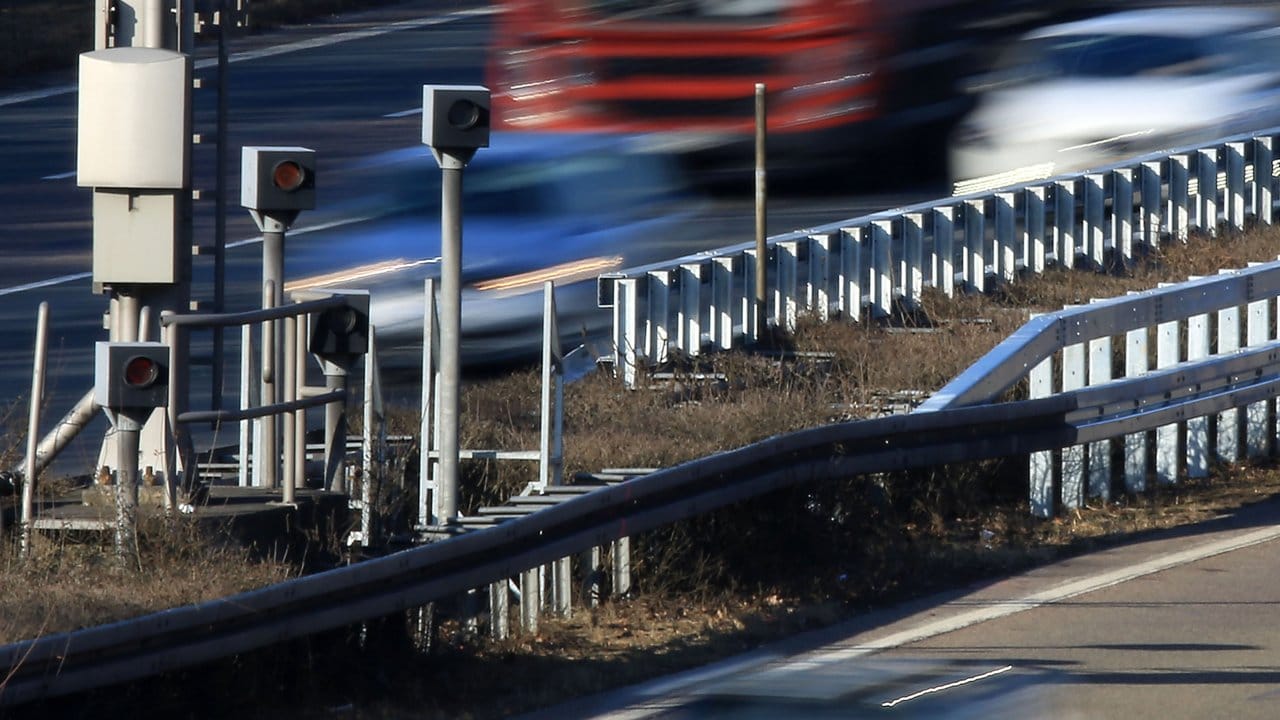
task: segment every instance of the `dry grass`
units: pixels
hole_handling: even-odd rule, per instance
[[[195,524],[181,518],[167,525],[157,523],[140,528],[141,543],[135,569],[123,569],[112,551],[109,534],[60,533],[51,535],[35,534],[30,556],[23,561],[13,546],[0,554],[0,644],[71,629],[85,627],[226,596],[286,579],[292,571],[287,564],[255,560],[227,534],[196,528]]]
[[[1280,492],[1280,474],[1266,467],[1244,467],[1077,511],[1053,521],[1034,521],[1026,512],[1024,463],[995,461],[921,472],[850,478],[843,482],[791,488],[635,538],[636,595],[561,620],[547,619],[538,634],[490,643],[446,617],[430,654],[375,652],[388,663],[374,663],[340,687],[318,686],[313,678],[330,662],[345,666],[348,656],[308,645],[305,669],[270,656],[258,662],[291,668],[281,683],[337,707],[360,707],[359,717],[400,716],[410,707],[418,717],[460,717],[464,704],[474,717],[490,717],[701,663],[883,603],[1018,568],[1160,528],[1199,521]],[[566,392],[566,457],[568,474],[610,467],[666,466],[790,430],[876,413],[886,393],[935,389],[1022,324],[1028,312],[1125,292],[1277,256],[1280,231],[1264,231],[1170,246],[1124,276],[1057,272],[1019,282],[989,296],[928,297],[921,309],[887,324],[804,323],[794,337],[778,338],[779,347],[808,354],[786,362],[767,355],[724,354],[672,365],[670,379],[650,378],[649,389],[629,391],[603,373],[574,384]],[[225,543],[158,530],[139,575],[114,571],[106,548],[74,544],[69,536],[47,543],[26,567],[4,554],[0,586],[23,589],[0,598],[0,639],[50,632],[216,596],[279,579],[290,571],[281,565],[256,563]],[[463,392],[462,444],[474,448],[534,448],[538,443],[539,374],[531,370],[471,384]],[[464,507],[498,502],[534,478],[530,463],[464,462]],[[382,485],[387,503],[411,509],[414,468],[401,461]],[[417,423],[407,412],[400,429],[412,433]]]

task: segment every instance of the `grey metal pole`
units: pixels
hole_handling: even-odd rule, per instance
[[[141,306],[139,295],[129,290],[117,291],[116,297],[118,301],[117,307],[119,312],[115,320],[119,341],[137,341],[139,337],[139,327]]]
[[[263,231],[263,308],[280,307],[283,303],[284,248],[285,236],[283,228],[269,227]],[[281,345],[279,339],[282,328],[281,321],[269,321],[263,324],[261,355],[261,401],[264,405],[276,403],[280,400],[278,377],[282,360]],[[257,475],[263,487],[274,488],[278,486],[279,417],[275,416],[261,418],[261,457],[263,466]]]
[[[95,0],[94,19],[93,23],[94,45],[94,50],[102,50],[108,47],[110,21],[112,4],[110,0]]]
[[[91,388],[59,421],[56,426],[41,439],[35,451],[34,468],[37,473],[43,470],[53,458],[57,456],[86,426],[96,418],[100,407],[94,399],[94,392]],[[21,472],[31,458],[24,458],[24,466],[16,467],[14,471]]]
[[[117,441],[118,450],[115,495],[117,514],[115,529],[115,547],[118,560],[123,568],[137,568],[137,550],[138,460],[142,422],[128,411],[114,411],[113,419],[118,436]]]
[[[47,348],[49,306],[47,302],[40,302],[38,313],[35,351],[29,413],[29,422],[27,440],[26,465],[24,470],[21,504],[21,551],[24,558],[30,551],[30,546],[34,499],[34,487],[38,473],[36,468],[39,425],[44,394]],[[3,522],[0,518],[0,529],[3,529]]]
[[[142,27],[143,41],[142,45],[149,48],[164,48],[164,28],[163,21],[167,14],[164,7],[166,3],[162,0],[145,0],[143,7],[143,16],[140,23]]]
[[[440,523],[448,524],[456,520],[458,513],[459,459],[459,429],[461,306],[462,163],[442,163],[442,224],[440,322],[440,382],[438,391],[441,407],[439,426],[439,493]]]
[[[228,126],[229,62],[228,35],[235,26],[235,22],[229,15],[228,0],[218,0],[217,74],[216,87],[217,97],[215,157],[215,185],[213,298],[213,311],[219,313],[226,310],[225,290],[226,280],[226,213],[228,189]],[[225,328],[220,327],[213,329],[212,369],[211,384],[212,409],[222,409],[225,376],[224,348],[225,344]]]
[[[343,391],[342,401],[329,402],[325,406],[325,458],[324,487],[329,490],[340,493],[346,492],[345,475],[343,471],[346,448],[347,430],[346,405],[347,373],[345,369],[339,369],[335,364],[325,361],[326,389],[330,391]]]
[[[176,482],[178,463],[182,468],[181,494],[184,503],[190,502],[194,494],[199,474],[196,465],[194,442],[186,425],[177,421],[189,408],[189,373],[182,369],[190,367],[187,352],[189,348],[189,334],[182,326],[174,325],[162,329],[162,340],[169,348],[172,366],[180,371],[170,373],[168,403],[165,416],[172,435],[173,444],[166,448],[165,464],[164,499],[166,512],[175,509],[179,488]]]
[[[767,284],[766,279],[767,263],[766,150],[767,123],[765,84],[756,82],[755,87],[755,235],[756,245],[754,298],[755,296],[754,338],[757,342],[763,337],[767,314]]]
[[[432,451],[438,449],[434,441],[435,425],[437,370],[435,359],[438,349],[436,341],[437,329],[437,315],[435,297],[435,284],[433,278],[427,278],[424,283],[424,322],[422,362],[422,386],[419,431],[419,492],[418,527],[423,528],[439,522],[436,511],[439,495],[432,486],[432,480],[439,476],[433,469]]]
[[[306,485],[306,410],[300,408],[294,412],[294,464],[298,472],[297,485],[301,487]],[[294,357],[294,375],[297,381],[298,395],[302,395],[302,389],[306,383],[306,370],[307,354],[305,350],[308,345],[308,332],[309,324],[305,322],[296,322],[296,329],[295,346],[297,350]]]
[[[297,419],[295,412],[285,412],[283,418],[283,439],[282,446],[283,468],[282,480],[283,490],[282,501],[287,504],[294,503],[298,472],[295,447],[297,440],[295,426]],[[283,373],[283,402],[292,402],[298,398],[298,381],[296,355],[299,351],[297,340],[297,318],[289,315],[284,322],[284,341],[285,347]]]

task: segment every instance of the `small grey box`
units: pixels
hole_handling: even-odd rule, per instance
[[[309,352],[322,357],[331,356],[348,356],[365,354],[368,349],[370,296],[368,291],[362,290],[335,289],[331,290],[306,290],[293,292],[289,295],[296,303],[335,297],[341,297],[346,304],[310,313]]]
[[[103,407],[112,409],[164,407],[168,404],[170,356],[168,345],[156,342],[97,342],[95,346],[95,370],[94,401]]]
[[[315,206],[315,151],[301,147],[278,147],[244,146],[242,150],[242,190],[241,205],[246,208],[266,212],[312,210]]]
[[[490,90],[482,86],[440,85],[423,85],[423,113],[422,142],[429,147],[440,149],[475,149],[489,146],[490,128]]]

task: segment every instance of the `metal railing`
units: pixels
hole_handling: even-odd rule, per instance
[[[1235,393],[1240,387],[1273,385],[1279,372],[1280,340],[1272,322],[1280,307],[1280,262],[1272,262],[1084,305],[1034,318],[923,403],[916,411],[925,413],[995,402],[1011,388],[1021,387],[1031,399],[1086,389],[1099,397],[1110,395],[1107,406],[1136,420],[1149,414],[1164,415],[1167,399],[1190,393]],[[1173,416],[1152,433],[1140,432],[1033,454],[1030,459],[1030,505],[1033,515],[1052,516],[1057,499],[1067,508],[1080,507],[1090,496],[1109,500],[1119,479],[1128,493],[1145,491],[1150,480],[1169,485],[1184,476],[1206,477],[1213,463],[1274,454],[1280,429],[1269,396],[1243,406],[1231,402],[1223,412]],[[1136,381],[1146,378],[1156,395],[1138,394]]]
[[[0,662],[8,668],[0,706],[126,681],[424,605],[434,600],[493,583],[568,556],[790,485],[875,473],[1049,451],[1152,430],[1183,418],[1204,416],[1274,398],[1280,385],[1280,347],[1270,344],[1226,359],[1209,358],[1106,384],[1034,399],[914,413],[825,426],[776,437],[599,489],[498,526],[258,590],[104,626],[63,633],[0,647]]]
[[[1239,231],[1249,219],[1265,224],[1273,223],[1277,167],[1274,146],[1280,127],[1150,155],[1076,175],[1063,176],[909,206],[778,235],[768,239],[768,320],[776,326],[792,331],[799,315],[805,312],[826,320],[837,315],[851,321],[888,316],[896,307],[917,305],[926,287],[951,295],[959,291],[980,292],[1049,267],[1100,269],[1129,262],[1164,239],[1184,240],[1189,232],[1217,233],[1220,221]],[[612,308],[615,360],[624,383],[632,387],[642,366],[662,362],[673,349],[691,357],[707,349],[726,350],[751,341],[757,249],[752,241],[600,276],[599,305]]]
[[[243,421],[258,418],[282,417],[291,421],[283,435],[284,445],[280,456],[284,469],[281,483],[284,503],[294,502],[294,489],[301,485],[303,468],[300,460],[306,431],[301,412],[305,409],[335,403],[345,404],[348,396],[346,388],[305,392],[304,377],[295,371],[287,373],[293,385],[286,387],[286,399],[281,402],[253,405],[242,402],[240,409],[189,410],[186,389],[175,381],[184,374],[173,372],[168,413],[183,460],[187,484],[195,480],[195,466],[185,428],[189,423]],[[288,320],[284,340],[284,366],[281,370],[303,366],[305,342],[301,340],[305,325],[295,324],[298,317],[332,308],[346,307],[347,301],[339,296],[237,313],[161,314],[161,325],[167,329],[166,342],[172,347],[180,347],[185,333],[194,328],[214,329],[263,323],[265,328],[277,320]],[[327,451],[346,455],[345,443],[334,443]],[[253,382],[242,383],[242,396],[247,397]],[[337,458],[326,457],[326,466],[339,462]],[[247,453],[243,447],[241,453],[242,466]],[[262,462],[276,462],[273,458]]]

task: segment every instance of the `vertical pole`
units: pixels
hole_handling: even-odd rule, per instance
[[[118,300],[117,308],[119,312],[115,319],[115,325],[118,335],[118,340],[127,342],[137,341],[139,337],[140,299],[138,295],[127,290],[118,290],[116,295]]]
[[[522,630],[526,633],[532,635],[537,635],[542,600],[541,575],[541,567],[535,567],[522,572],[520,576],[521,593],[520,600],[520,614]]]
[[[509,635],[509,599],[508,578],[504,578],[489,584],[490,606],[490,636],[497,640],[505,640]]]
[[[306,486],[306,409],[299,409],[294,412],[294,463],[298,471],[298,486]],[[308,346],[308,323],[298,322],[296,326],[295,346],[297,350],[294,357],[295,367],[294,372],[298,387],[302,389],[306,384],[306,370],[307,354],[305,350]]]
[[[255,468],[256,485],[265,488],[277,487],[278,475],[278,443],[277,419],[274,415],[258,418],[259,451],[256,457],[260,465]],[[275,404],[279,398],[277,394],[279,366],[278,357],[275,350],[278,345],[277,335],[278,327],[276,320],[268,320],[262,324],[261,347],[260,402],[264,405]],[[266,279],[266,265],[264,265],[263,309],[276,308],[278,280]]]
[[[258,386],[255,378],[252,348],[252,336],[253,328],[249,323],[241,328],[241,354],[240,397],[239,406],[242,411],[256,405],[253,398]],[[240,420],[239,425],[239,440],[238,485],[245,488],[252,484],[249,473],[249,458],[251,452],[257,452],[259,437],[251,431],[260,426],[256,420]]]
[[[765,320],[767,313],[767,206],[766,181],[766,160],[767,112],[765,89],[765,83],[755,83],[755,237],[756,253],[755,257],[754,318],[754,331],[751,336],[757,342],[762,338],[765,327]]]
[[[21,504],[21,551],[24,557],[30,552],[31,526],[33,518],[34,490],[37,474],[37,455],[41,405],[43,401],[47,350],[47,335],[49,306],[47,302],[40,302],[38,313],[35,353],[30,400],[26,458],[23,480]],[[0,530],[3,530],[3,521],[0,517]]]
[[[1055,511],[1054,482],[1055,463],[1053,451],[1038,451],[1030,454],[1029,461],[1029,502],[1031,514],[1036,517],[1047,518],[1052,517]],[[1053,366],[1054,360],[1051,355],[1033,367],[1029,374],[1029,398],[1045,398],[1053,395]]]
[[[433,485],[434,480],[432,451],[437,449],[433,441],[435,397],[437,372],[435,360],[437,349],[437,321],[434,280],[428,277],[424,287],[424,309],[421,396],[419,427],[419,490],[418,527],[422,528],[438,523],[439,519],[435,511],[438,493]]]
[[[615,597],[629,597],[632,588],[631,579],[631,561],[629,537],[623,537],[615,541],[612,546],[613,573],[612,577],[613,593]]]
[[[324,487],[329,490],[341,493],[346,492],[345,475],[343,471],[346,448],[347,425],[346,412],[347,373],[345,369],[339,369],[333,363],[325,361],[326,390],[343,392],[341,400],[327,402],[325,406],[325,458]]]
[[[117,446],[118,450],[115,495],[117,514],[115,530],[115,547],[118,561],[122,567],[128,569],[137,567],[137,553],[138,457],[142,424],[127,411],[113,411],[112,416],[118,438]]]
[[[112,0],[95,0],[93,29],[94,37],[94,50],[108,49],[111,36],[110,28],[112,16]]]
[[[297,485],[298,471],[295,446],[297,441],[296,428],[297,417],[292,410],[283,414],[282,457],[283,462],[282,485],[282,501],[287,504],[295,503],[295,489]],[[297,340],[297,317],[289,316],[284,319],[284,343],[285,347],[283,371],[283,402],[291,402],[297,399],[299,382],[298,378],[296,356],[299,351]]]
[[[163,21],[166,17],[164,0],[144,0],[144,11],[141,23],[143,39],[142,45],[149,48],[164,48],[164,28]]]
[[[440,383],[437,389],[441,406],[439,429],[439,492],[440,523],[451,524],[458,515],[459,452],[459,409],[461,309],[461,222],[462,168],[460,163],[442,163],[442,226],[440,320]]]
[[[213,298],[214,313],[225,312],[226,244],[226,214],[228,187],[228,104],[229,84],[228,77],[229,61],[228,32],[236,25],[230,14],[228,0],[218,0],[217,78],[217,100],[215,140],[215,184]],[[221,409],[224,384],[224,357],[225,329],[220,326],[212,329],[213,335],[211,391],[211,404],[214,409]]]

